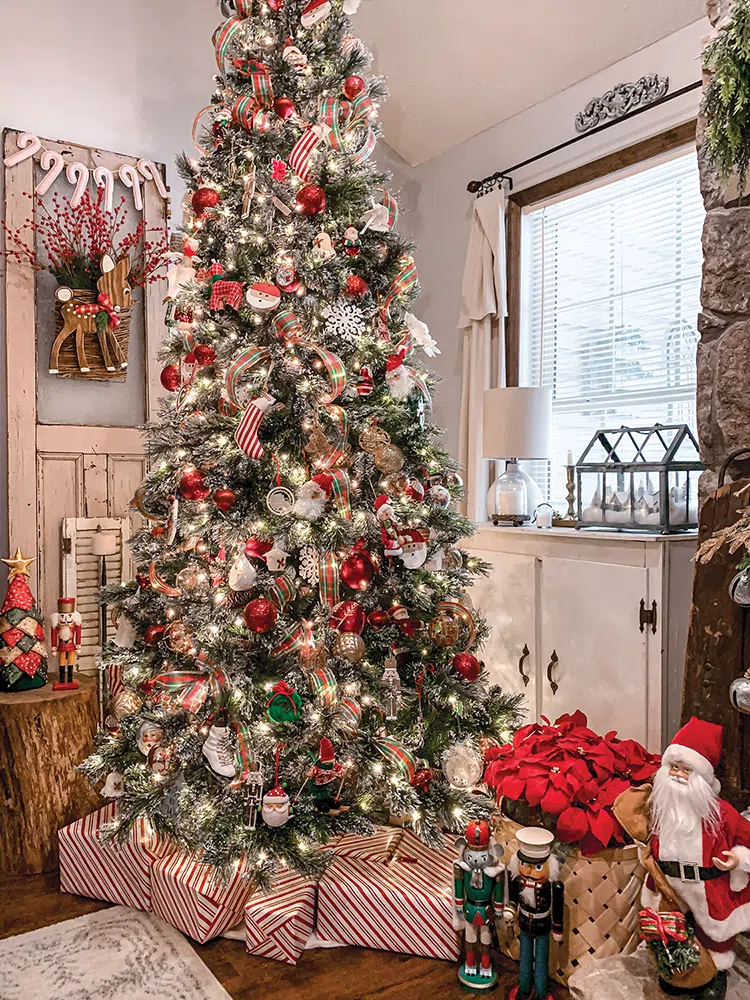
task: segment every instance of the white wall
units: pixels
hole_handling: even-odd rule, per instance
[[[461,344],[455,326],[459,311],[461,285],[473,200],[466,190],[466,183],[510,166],[574,136],[573,117],[590,100],[620,82],[630,82],[649,72],[669,76],[672,92],[700,78],[700,42],[710,29],[707,19],[687,27],[561,93],[414,169],[392,154],[389,164],[404,192],[405,209],[400,226],[403,232],[412,232],[418,243],[417,263],[424,293],[415,310],[430,327],[444,353],[430,364],[443,379],[435,400],[435,420],[446,429],[446,443],[451,453],[457,453],[461,374]],[[584,141],[513,175],[516,191],[696,117],[701,91],[695,91]]]

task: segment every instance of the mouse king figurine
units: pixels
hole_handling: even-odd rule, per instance
[[[505,867],[499,860],[502,855],[502,848],[495,844],[487,821],[472,821],[467,826],[465,835],[455,842],[460,855],[454,866],[454,926],[456,930],[463,930],[466,944],[466,957],[458,972],[459,982],[474,991],[493,989],[498,975],[492,968],[490,952],[492,923],[496,905],[503,903]]]
[[[510,864],[511,875],[508,894],[503,912],[505,924],[513,923],[517,913],[519,923],[520,945],[519,985],[510,990],[509,1000],[552,1000],[548,990],[548,977],[550,946],[550,932],[557,943],[562,942],[564,903],[564,890],[559,878],[559,864],[550,852],[554,834],[542,828],[529,827],[519,830],[516,836],[520,847]]]
[[[58,612],[51,616],[51,647],[57,652],[59,668],[59,681],[53,685],[53,690],[67,690],[79,688],[78,682],[73,680],[73,672],[76,661],[77,650],[81,643],[82,629],[82,619],[80,613],[75,610],[76,602],[75,598],[58,598]]]

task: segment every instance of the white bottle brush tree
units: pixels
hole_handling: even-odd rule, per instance
[[[435,842],[441,829],[489,814],[493,801],[479,790],[485,748],[508,740],[518,720],[521,699],[490,685],[475,653],[488,631],[465,594],[473,573],[486,569],[457,546],[473,526],[454,509],[463,485],[431,419],[432,379],[422,362],[438,350],[426,327],[409,312],[420,290],[411,244],[395,232],[397,204],[372,156],[379,132],[377,109],[385,95],[384,82],[365,74],[371,58],[352,30],[341,0],[235,0],[213,38],[220,72],[207,123],[197,136],[205,155],[180,162],[194,209],[172,289],[162,382],[171,391],[147,437],[152,469],[134,502],[148,524],[132,541],[140,571],[137,581],[106,591],[120,615],[118,637],[104,658],[122,667],[126,690],[116,695],[108,725],[83,769],[92,781],[116,771],[121,835],[140,813],[221,868],[245,854],[263,881],[280,858],[305,873],[321,864],[313,846],[344,830],[370,831],[372,821],[404,814],[420,835]]]

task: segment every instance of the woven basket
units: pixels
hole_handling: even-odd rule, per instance
[[[634,952],[640,941],[638,930],[638,914],[641,889],[646,875],[645,869],[638,859],[636,845],[607,850],[585,857],[575,849],[562,865],[560,875],[565,891],[564,943],[552,946],[550,957],[550,977],[565,986],[576,969],[597,959]],[[504,860],[507,864],[518,849],[516,833],[521,827],[506,817],[501,816],[495,826],[495,839],[505,850]],[[520,955],[517,935],[510,931],[501,931],[500,950],[516,961]]]
[[[70,335],[60,348],[58,370],[59,376],[93,380],[115,380],[124,381],[127,376],[127,368],[121,369],[118,365],[115,371],[108,371],[105,365],[97,333],[85,335],[85,349],[90,371],[82,372],[79,368],[75,344],[75,335]],[[129,336],[131,320],[131,309],[119,311],[120,324],[113,332],[126,361],[128,357]],[[94,291],[83,289],[74,289],[71,301],[76,304],[89,304],[95,301],[97,295]],[[64,322],[62,315],[62,303],[56,301],[54,306],[55,318],[55,337],[62,330]]]

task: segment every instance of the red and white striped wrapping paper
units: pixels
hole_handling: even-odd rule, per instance
[[[62,829],[58,832],[59,848],[60,884],[61,891],[119,904],[146,911],[151,910],[151,864],[158,857],[169,852],[169,843],[155,834],[147,817],[140,818],[133,827],[129,840],[125,844],[103,843],[104,827],[116,819],[116,805],[110,804]]]
[[[319,883],[318,894],[317,932],[322,939],[374,949],[379,949],[453,961],[460,953],[459,938],[453,927],[453,850],[436,851],[426,848],[410,831],[404,831],[395,855],[389,862],[370,861],[359,858],[338,856]]]
[[[269,895],[259,891],[253,894],[245,908],[245,936],[246,948],[249,953],[295,965],[299,959],[313,931],[316,894],[316,883],[291,870],[276,875]]]
[[[372,836],[368,837],[353,833],[344,834],[337,839],[335,843],[330,843],[326,846],[333,849],[337,857],[343,857],[375,862],[386,862],[395,856],[404,835],[403,828],[389,827],[377,827],[375,832]]]
[[[204,943],[220,935],[227,929],[236,925],[242,917],[244,907],[252,890],[252,883],[247,876],[247,866],[243,861],[226,882],[219,880],[213,867],[181,852],[175,852],[169,856],[156,860],[152,867],[152,912],[200,943]]]

